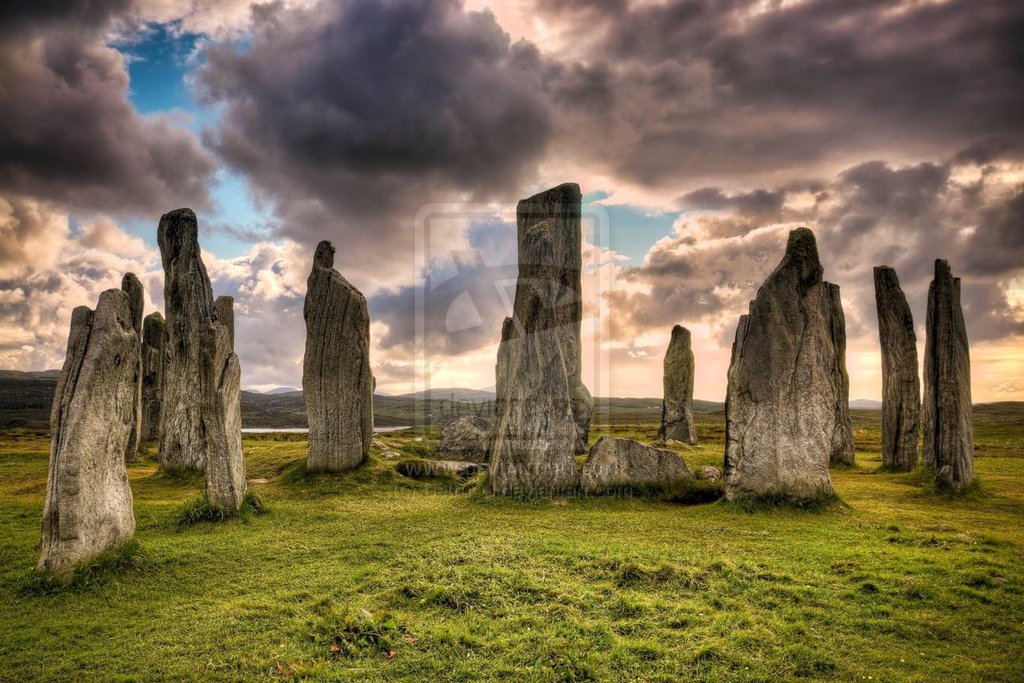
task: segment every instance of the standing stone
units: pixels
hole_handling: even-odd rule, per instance
[[[920,388],[916,339],[911,312],[894,269],[886,266],[878,266],[873,269],[882,363],[882,460],[884,468],[901,472],[912,471],[917,465],[920,428]]]
[[[196,216],[190,209],[178,209],[161,217],[158,236],[165,275],[166,343],[160,437],[160,465],[167,470],[201,469],[205,472],[207,501],[212,508],[232,512],[240,507],[246,491],[245,471],[241,437],[240,400],[240,365],[233,348],[233,314],[228,305],[230,297],[215,306],[209,279],[201,257]]]
[[[131,312],[132,325],[141,340],[144,308],[144,293],[143,286],[135,274],[129,272],[122,277],[121,288],[127,295]],[[136,392],[135,407],[133,415],[131,433],[126,447],[125,458],[127,463],[136,461],[140,438],[141,412],[141,378],[142,374],[141,355],[139,361],[140,365],[138,375],[139,380]]]
[[[664,359],[663,378],[663,399],[662,420],[659,436],[661,440],[675,440],[691,445],[697,445],[697,438],[692,411],[695,363],[691,345],[691,334],[689,330],[679,325],[675,325],[672,330],[670,343]]]
[[[206,464],[206,442],[202,427],[202,409],[208,402],[203,395],[204,345],[210,323],[214,315],[214,305],[210,281],[201,258],[196,215],[189,209],[180,209],[162,215],[158,230],[158,239],[165,276],[164,295],[167,332],[164,375],[164,389],[160,436],[159,460],[161,468],[168,470],[203,470]]]
[[[208,322],[203,358],[202,396],[204,400],[202,415],[207,454],[205,462],[205,489],[207,500],[211,508],[228,512],[236,511],[241,507],[247,488],[241,433],[240,388],[240,363],[233,350],[230,329],[216,320]]]
[[[593,405],[591,397],[581,379],[581,333],[582,309],[581,286],[581,193],[577,184],[564,184],[520,202],[517,208],[518,255],[519,267],[513,314],[503,325],[496,372],[497,416],[491,463],[491,482],[494,493],[558,493],[573,489],[578,481],[574,455],[586,451]]]
[[[854,465],[855,461],[855,449],[849,403],[849,376],[845,365],[846,349],[845,317],[842,305],[839,286],[832,283],[825,282],[830,300],[829,310],[831,314],[830,319],[832,327],[830,337],[836,350],[832,358],[832,372],[833,382],[837,389],[834,402],[835,420],[835,431],[833,435],[833,445],[830,455],[830,464]]]
[[[926,327],[923,412],[924,416],[923,462],[935,468],[936,478],[941,485],[961,489],[973,482],[973,461],[974,457],[969,347],[960,299],[960,280],[954,277],[946,260],[936,260],[934,278],[929,288]]]
[[[73,313],[66,357],[57,385],[51,411],[51,451],[42,526],[40,569],[64,575],[79,564],[105,551],[117,549],[132,538],[135,527],[131,492],[125,466],[125,450],[131,433],[138,379],[140,344],[128,295],[120,290],[113,289],[102,292],[95,312],[86,307],[76,308]]]
[[[154,312],[144,318],[142,345],[141,417],[140,440],[159,439],[162,395],[162,387],[165,347],[166,329],[163,317],[159,312]]]
[[[746,315],[740,317],[728,375],[725,466],[726,499],[765,497],[794,500],[823,498],[833,494],[828,464],[852,451],[852,433],[848,410],[848,381],[845,368],[845,324],[837,287],[823,280],[814,234],[804,227],[790,232],[784,258],[759,290]]]
[[[309,423],[308,470],[316,472],[339,472],[355,468],[367,458],[373,431],[372,397],[374,385],[369,358],[369,318],[366,298],[333,267],[335,250],[330,241],[321,241],[316,250],[312,270],[308,278],[304,310],[306,325],[306,342],[303,369],[303,388]]]

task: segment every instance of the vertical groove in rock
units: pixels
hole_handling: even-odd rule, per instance
[[[42,525],[39,569],[63,574],[100,553],[118,548],[133,536],[135,524],[132,507],[132,496],[125,467],[125,449],[131,432],[139,363],[139,336],[135,330],[128,294],[112,288],[102,293],[95,312],[85,307],[76,308],[73,314],[66,357],[57,385],[51,412],[51,450]]]
[[[726,495],[728,499],[748,498],[817,499],[833,494],[828,468],[831,460],[843,458],[853,451],[848,409],[848,379],[842,357],[845,346],[845,326],[837,288],[824,281],[813,232],[803,227],[790,233],[784,258],[762,286],[738,326],[728,375],[725,461]]]
[[[517,208],[517,227],[519,266],[513,314],[503,325],[496,369],[497,416],[491,460],[491,485],[496,494],[555,493],[573,489],[577,482],[574,454],[586,452],[593,406],[592,398],[582,382],[580,336],[582,316],[581,279],[581,194],[577,184],[564,184],[521,201]]]
[[[217,321],[226,327],[229,333],[229,339],[230,347],[234,350],[235,342],[234,298],[228,295],[218,296],[214,303],[214,308]]]
[[[917,466],[920,429],[920,415],[921,399],[916,335],[914,329],[912,315],[895,270],[887,266],[876,266],[873,271],[882,365],[882,463],[886,469],[904,472],[913,470]]]
[[[131,314],[132,325],[141,340],[144,309],[144,293],[143,286],[135,274],[129,272],[122,277],[121,290],[125,292],[128,298]],[[139,361],[138,378],[131,431],[126,447],[125,458],[127,462],[135,462],[137,455],[141,433],[141,385],[142,369],[140,356]]]
[[[308,281],[303,313],[306,324],[306,342],[303,366],[303,388],[309,422],[309,448],[307,466],[310,471],[337,472],[351,469],[362,463],[368,455],[373,429],[373,397],[374,383],[369,360],[369,317],[366,298],[333,267],[335,248],[327,241],[322,241],[317,247]]]
[[[937,480],[941,485],[961,489],[973,482],[973,461],[974,457],[969,347],[960,299],[960,281],[953,277],[947,261],[936,259],[934,278],[929,288],[926,327],[927,332],[925,349],[923,414],[924,424],[922,461],[934,467]]]
[[[158,311],[146,316],[143,326],[142,349],[141,416],[140,440],[150,440],[159,438],[162,394],[163,374],[166,334],[166,329],[163,317]]]
[[[659,438],[663,440],[675,440],[692,445],[697,445],[697,436],[692,411],[695,365],[695,361],[691,345],[691,334],[688,329],[676,324],[672,330],[670,342],[663,362],[663,398],[662,417]]]

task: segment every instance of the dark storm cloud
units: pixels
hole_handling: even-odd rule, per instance
[[[793,191],[775,188],[728,195],[717,188],[705,188],[685,196],[683,201],[715,211],[732,209],[726,217],[692,215],[679,233],[654,245],[643,266],[626,271],[625,279],[650,287],[650,293],[615,292],[608,296],[619,322],[612,333],[623,340],[682,321],[720,324],[722,344],[730,342],[736,318],[781,257],[789,228],[802,223],[815,229],[826,278],[841,285],[849,336],[875,335],[872,266],[882,264],[895,266],[921,327],[926,295],[936,258],[948,259],[956,274],[962,277],[964,309],[972,341],[986,341],[1024,332],[1024,321],[1006,299],[1010,281],[1024,273],[1024,187],[1013,187],[982,173],[978,181],[955,180],[955,171],[979,170],[958,160],[964,155],[955,155],[956,161],[897,166],[879,161],[864,162],[843,171],[813,195],[813,204],[803,208],[785,203]],[[783,206],[764,223],[748,218],[738,197],[782,197]],[[965,185],[974,189],[965,196]]]
[[[336,240],[340,267],[373,275],[394,275],[402,268],[411,269],[413,217],[427,203],[463,199],[511,198],[547,148],[551,128],[547,106],[541,94],[539,53],[530,44],[512,43],[490,13],[465,12],[456,0],[356,0],[344,3],[323,2],[306,9],[262,8],[256,15],[251,42],[246,47],[224,46],[210,49],[198,78],[208,102],[225,104],[223,119],[207,140],[229,164],[247,174],[259,192],[273,201],[285,233],[309,245],[326,236]]]
[[[575,139],[576,154],[591,153],[593,162],[643,184],[665,186],[708,178],[754,179],[761,173],[798,175],[809,168],[894,152],[941,157],[982,138],[1020,147],[1020,114],[1024,109],[1024,4],[973,0],[927,3],[809,1],[778,9],[757,2],[680,0],[652,4],[594,3],[541,0],[538,7],[566,31],[569,41],[584,45],[587,69],[562,68],[551,84],[554,93],[586,93],[585,98],[558,97],[569,125],[560,132]]]
[[[760,189],[745,193],[727,194],[717,187],[705,187],[685,194],[677,201],[681,207],[702,210],[718,211],[725,209],[735,209],[738,213],[759,216],[778,216],[782,208],[786,192],[782,190],[771,191]]]
[[[997,205],[985,207],[981,212],[979,223],[975,232],[970,239],[970,248],[965,251],[964,265],[970,274],[993,275],[1004,275],[1024,270],[1024,187],[1020,187],[1012,197]]]
[[[129,84],[123,56],[105,43],[108,32],[131,16],[126,2],[43,2],[39,3],[5,3],[0,18],[0,132],[0,194],[56,202],[73,211],[103,211],[111,213],[158,212],[174,204],[187,203],[201,207],[208,202],[207,186],[214,170],[214,160],[188,131],[166,116],[141,117],[127,98]]]
[[[273,202],[283,233],[309,245],[326,236],[339,242],[339,265],[385,281],[414,280],[409,250],[416,212],[427,203],[460,199],[514,199],[535,179],[538,162],[556,161],[559,169],[576,168],[659,190],[684,192],[683,205],[733,211],[746,220],[719,220],[713,235],[737,235],[780,214],[780,199],[798,180],[814,182],[864,158],[944,158],[963,149],[964,162],[1019,157],[1022,137],[1017,120],[1024,107],[1024,78],[1019,37],[1024,29],[1024,7],[1009,3],[956,0],[940,4],[819,0],[783,7],[752,1],[673,0],[658,4],[608,1],[538,0],[536,7],[559,40],[512,43],[489,13],[467,12],[457,0],[358,0],[338,4],[325,0],[307,8],[284,8],[280,3],[254,8],[251,39],[244,44],[211,47],[197,79],[208,103],[223,105],[225,114],[206,139],[227,163],[247,175],[260,196]],[[849,237],[871,230],[866,217],[850,215],[841,227]],[[744,187],[774,187],[747,195],[735,190]]]
[[[34,0],[30,2],[7,2],[0,5],[0,36],[38,29],[49,24],[53,25],[76,26],[82,29],[93,29],[106,27],[112,21],[127,14],[133,4],[133,0]]]

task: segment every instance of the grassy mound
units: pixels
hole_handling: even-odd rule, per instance
[[[220,522],[235,519],[245,520],[252,517],[269,513],[269,509],[259,495],[249,490],[246,494],[238,511],[218,509],[211,507],[207,498],[203,495],[186,504],[178,516],[177,523],[178,527],[187,527],[206,522]]]
[[[132,573],[145,574],[153,569],[153,564],[146,554],[137,540],[133,539],[118,549],[102,553],[76,567],[69,574],[57,574],[36,570],[31,570],[20,591],[21,595],[53,595],[65,592],[83,591],[116,583],[119,578]]]

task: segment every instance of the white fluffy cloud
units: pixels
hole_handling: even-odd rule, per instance
[[[97,216],[86,222],[79,231],[72,231],[69,215],[45,203],[0,198],[0,230],[5,238],[0,243],[8,247],[0,261],[0,367],[27,369],[58,368],[62,364],[73,307],[83,305],[94,307],[102,290],[119,287],[123,273],[134,272],[140,276],[147,290],[147,308],[153,309],[153,288],[157,280],[151,270],[159,264],[158,254],[145,246],[139,238],[125,233],[107,216]]]

